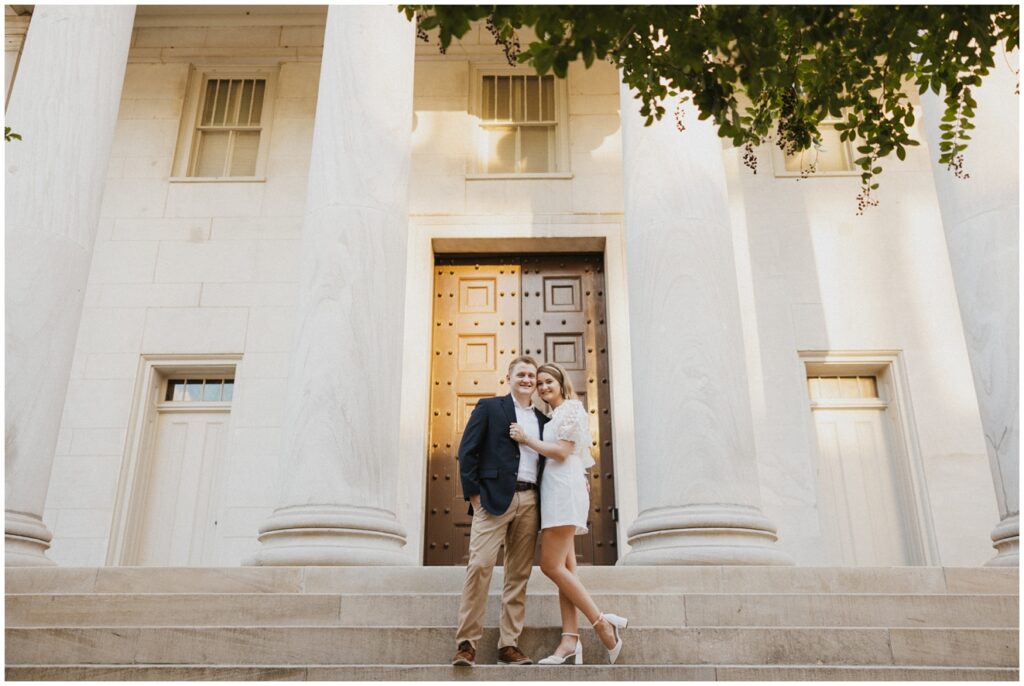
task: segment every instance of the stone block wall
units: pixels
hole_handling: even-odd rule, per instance
[[[323,34],[323,15],[313,12],[280,20],[267,11],[248,16],[177,12],[172,20],[141,12],[137,19],[91,272],[45,514],[55,540],[48,556],[60,565],[104,565],[144,356],[239,354],[222,491],[213,505],[218,520],[216,556],[203,564],[237,565],[257,550],[256,529],[275,505],[286,377]],[[768,147],[761,149],[758,175],[741,167],[739,151],[724,148],[763,510],[779,528],[779,546],[803,565],[836,565],[816,499],[816,438],[809,410],[801,351],[901,351],[912,407],[906,407],[915,435],[935,564],[976,566],[992,556],[987,534],[998,520],[973,389],[926,146],[911,151],[906,163],[886,163],[877,207],[855,217],[857,176],[804,179],[775,178]],[[572,65],[566,86],[569,169],[564,179],[467,179],[472,170],[474,121],[467,112],[472,64],[501,64],[501,52],[478,29],[444,57],[431,45],[418,45],[415,77],[406,360],[402,427],[403,501],[398,513],[409,534],[410,560],[421,559],[427,373],[416,363],[429,366],[429,315],[418,311],[432,271],[431,240],[469,238],[599,237],[605,241],[613,402],[622,541],[638,506],[631,476],[644,468],[644,455],[633,455],[631,396],[645,391],[631,384],[622,213],[622,160],[617,73],[611,64]],[[170,179],[191,65],[279,64],[265,179],[257,182],[191,182]]]
[[[767,146],[760,148],[757,175],[742,166],[740,150],[726,150],[731,208],[741,292],[746,292],[744,311],[748,362],[763,497],[766,512],[779,527],[780,542],[801,565],[837,564],[829,551],[834,548],[817,501],[817,438],[809,411],[804,365],[797,353],[805,351],[900,351],[910,405],[901,407],[915,434],[904,438],[910,459],[924,481],[917,488],[934,564],[978,566],[993,556],[989,534],[998,516],[937,199],[929,165],[930,149],[918,118],[919,147],[909,149],[906,161],[886,160],[877,195],[880,204],[856,216],[859,178],[855,175],[780,179],[772,173],[772,150]]]
[[[105,192],[101,220],[45,514],[55,539],[49,557],[60,565],[101,565],[105,562],[130,421],[136,409],[141,356],[240,354],[224,466],[223,490],[213,504],[219,540],[214,557],[203,564],[235,565],[258,548],[256,528],[274,506],[284,396],[298,266],[298,252],[319,74],[319,53],[323,35],[323,15],[309,14],[307,25],[244,26],[245,20],[209,16],[207,26],[169,26],[149,14],[138,14]],[[280,61],[264,182],[195,182],[170,180],[191,65],[265,63],[267,58]],[[192,24],[205,23],[200,15],[185,19]],[[257,13],[253,21],[270,21]]]

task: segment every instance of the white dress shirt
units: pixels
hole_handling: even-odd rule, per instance
[[[537,483],[539,454],[524,443],[519,443],[520,459],[517,477],[517,481]],[[522,408],[513,396],[517,421],[529,437],[539,440],[540,436],[539,422],[532,405]]]

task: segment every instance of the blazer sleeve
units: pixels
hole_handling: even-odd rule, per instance
[[[464,500],[468,501],[470,497],[480,493],[479,476],[479,455],[485,439],[488,425],[486,404],[482,401],[477,403],[465,427],[459,449],[458,459]]]

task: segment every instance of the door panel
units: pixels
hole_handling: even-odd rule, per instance
[[[447,565],[464,564],[468,556],[469,532],[471,522],[461,490],[457,456],[465,425],[478,399],[506,393],[504,375],[509,361],[519,354],[518,319],[519,265],[499,260],[469,265],[455,264],[437,265],[434,277],[434,327],[427,499],[425,556],[428,564]]]
[[[906,531],[908,515],[901,491],[901,480],[886,432],[884,410],[847,408],[843,409],[814,409],[814,417],[818,432],[819,458],[819,500],[822,504],[824,520],[836,527],[833,536],[844,564],[852,566],[901,566],[914,564],[914,557]]]
[[[217,471],[223,457],[228,414],[224,412],[169,412],[159,414],[154,453],[145,487],[144,508],[138,540],[136,565],[178,566],[201,565],[210,561],[206,550],[213,535],[214,524],[209,509],[217,484]]]
[[[539,362],[554,361],[565,367],[581,400],[591,413],[592,453],[597,464],[592,471],[591,532],[577,541],[577,556],[581,564],[614,564],[617,558],[614,513],[614,499],[602,255],[558,256],[440,257],[434,272],[434,321],[431,410],[428,467],[425,562],[429,565],[460,565],[467,561],[470,518],[461,491],[457,455],[466,419],[479,398],[506,394],[505,376],[509,362],[520,354],[533,355]]]
[[[532,354],[541,362],[556,362],[565,368],[579,398],[590,414],[591,452],[596,464],[591,471],[591,504],[588,534],[579,538],[576,545],[578,561],[583,564],[615,564],[617,559],[614,515],[614,485],[613,480],[609,389],[608,385],[603,266],[601,255],[584,257],[566,256],[540,256],[523,258],[523,343],[527,354]]]

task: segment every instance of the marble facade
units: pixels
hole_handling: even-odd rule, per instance
[[[885,167],[877,207],[855,216],[856,174],[823,175],[801,180],[774,173],[771,148],[760,149],[756,176],[692,114],[682,134],[671,123],[643,129],[610,64],[572,65],[564,91],[567,171],[519,178],[476,174],[471,82],[481,67],[504,67],[504,58],[481,26],[442,56],[389,7],[155,7],[60,10],[38,6],[13,65],[8,31],[8,121],[25,139],[7,147],[7,565],[53,563],[70,567],[124,564],[113,539],[131,513],[131,469],[145,426],[146,368],[167,360],[238,359],[218,489],[210,504],[217,523],[203,565],[422,563],[432,267],[435,253],[549,249],[604,252],[607,283],[611,396],[621,563],[841,565],[818,488],[820,449],[807,397],[808,360],[886,366],[899,404],[898,446],[915,515],[911,523],[922,548],[921,563],[949,566],[1016,563],[1018,492],[1016,160],[990,151],[1016,150],[1016,99],[1003,76],[980,89],[979,132],[967,158],[975,178],[965,185],[934,164],[935,103],[922,98],[917,135],[923,145]],[[244,180],[197,180],[175,175],[195,75],[213,69],[269,69],[275,78],[261,176]],[[39,179],[66,159],[76,159],[78,174],[53,174],[62,193],[40,193]],[[32,97],[62,73],[61,99]],[[96,102],[83,113],[45,104]]]

